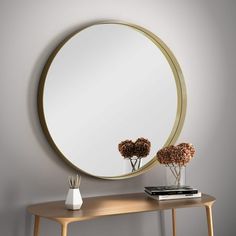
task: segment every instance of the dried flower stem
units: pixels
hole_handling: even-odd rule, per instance
[[[176,166],[173,164],[169,165],[171,164],[166,164],[166,167],[168,167],[172,173],[175,178],[175,184],[180,185],[181,173],[181,165]]]
[[[78,173],[75,177],[73,176],[69,176],[68,179],[69,186],[71,189],[75,189],[79,188],[81,181],[81,176],[78,175]]]
[[[176,178],[177,178],[177,174],[176,171],[174,171],[173,167],[168,164],[165,166],[169,167],[169,168],[174,176]]]
[[[130,163],[132,168],[132,172],[133,172],[139,169],[141,164],[141,159],[143,158],[140,157],[136,159],[129,158]]]
[[[171,163],[176,175],[176,179],[177,178],[178,174],[176,167],[174,164],[175,163]]]

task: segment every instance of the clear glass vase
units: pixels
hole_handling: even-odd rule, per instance
[[[140,168],[142,167],[142,158],[134,157],[130,158],[126,158],[125,161],[126,159],[126,166],[125,171],[129,173],[132,172],[136,171]]]
[[[173,165],[170,165],[166,166],[166,185],[169,186],[173,186],[178,187],[186,184],[186,167],[184,166]]]

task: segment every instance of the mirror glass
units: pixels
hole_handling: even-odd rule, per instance
[[[165,145],[176,123],[178,107],[178,97],[176,81],[172,68],[166,57],[154,41],[143,32],[127,25],[114,23],[98,24],[85,28],[67,39],[52,55],[45,67],[41,81],[44,85],[40,87],[43,123],[50,141],[60,154],[75,167],[91,175],[106,178],[129,175],[132,171],[130,160],[122,157],[118,149],[118,144],[126,139],[135,141],[141,137],[147,139],[152,143],[149,155],[141,160],[140,167],[144,166],[152,160],[156,152]]]

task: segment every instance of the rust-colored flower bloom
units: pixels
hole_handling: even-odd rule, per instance
[[[171,155],[174,160],[174,164],[181,165],[179,166],[184,166],[190,161],[191,157],[190,152],[189,150],[182,147],[178,147],[179,146],[175,147],[175,148],[171,154]]]
[[[192,158],[195,153],[195,149],[192,144],[188,143],[182,143],[176,146],[171,145],[171,146],[163,148],[157,152],[156,157],[160,164],[163,164],[169,168],[175,178],[175,184],[180,185],[181,175],[181,169],[182,167],[187,165]]]
[[[135,147],[133,142],[131,141],[133,140],[124,140],[126,141],[121,141],[123,142],[119,143],[118,147],[119,151],[124,158],[130,158],[134,156],[134,151]]]
[[[161,149],[157,152],[156,157],[157,159],[160,163],[161,164],[167,165],[173,163],[174,160],[173,160],[171,155],[172,149],[175,147],[172,145],[168,147],[165,147]]]
[[[150,150],[151,144],[149,140],[144,138],[138,138],[134,144],[134,155],[140,158],[146,157],[150,152]]]
[[[189,150],[191,157],[193,157],[195,153],[196,152],[194,147],[193,144],[189,143],[182,143],[176,146],[179,147],[184,148],[188,150]]]
[[[171,145],[171,146],[163,148],[157,152],[156,157],[158,161],[162,164],[168,165],[171,164],[175,164],[181,166],[186,166],[186,165],[192,158],[195,153],[195,149],[192,144],[188,143],[182,143],[176,146]]]

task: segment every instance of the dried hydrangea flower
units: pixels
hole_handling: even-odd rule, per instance
[[[182,143],[176,146],[171,145],[171,146],[163,148],[157,152],[156,157],[160,164],[163,164],[169,168],[175,178],[175,184],[181,185],[180,184],[181,174],[181,170],[182,166],[186,166],[186,165],[192,158],[195,153],[195,149],[192,144],[188,143]]]
[[[160,163],[161,164],[167,165],[173,163],[174,160],[172,159],[171,154],[173,148],[174,148],[173,144],[172,146],[162,148],[162,149],[157,152],[156,157],[157,159]]]
[[[189,150],[185,148],[180,146],[179,148],[177,145],[177,148],[176,146],[174,150],[173,148],[171,155],[174,160],[174,164],[180,165],[181,166],[185,166],[191,159],[191,155]]]
[[[121,141],[123,142],[119,143],[118,147],[119,151],[124,158],[130,158],[134,156],[134,151],[135,147],[133,142],[131,141],[133,140],[124,140],[126,141]]]
[[[163,148],[157,152],[156,157],[159,162],[166,165],[175,164],[181,166],[185,166],[192,158],[195,153],[195,149],[192,144],[188,143],[182,143],[176,146],[171,145],[171,146]]]
[[[148,139],[142,138],[138,138],[134,144],[134,155],[140,158],[147,157],[150,152],[151,143]]]
[[[188,149],[190,152],[191,157],[193,157],[195,153],[196,152],[194,147],[193,144],[189,143],[182,143],[176,146],[178,147],[182,147]]]

